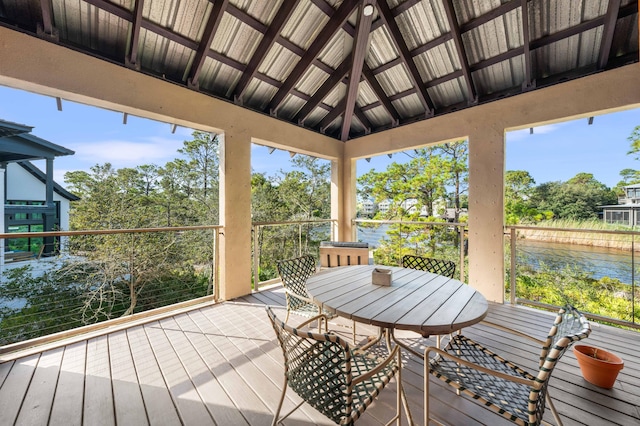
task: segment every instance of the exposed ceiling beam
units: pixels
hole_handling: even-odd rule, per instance
[[[397,50],[408,71],[408,76],[417,90],[416,92],[426,111],[426,116],[433,116],[435,107],[427,92],[426,87],[420,75],[416,65],[404,40],[393,15],[385,0],[378,3],[378,10],[386,26],[390,33]]]
[[[522,5],[520,0],[513,0],[502,4],[494,9],[463,24],[460,24],[460,32],[463,33],[469,31],[495,19],[508,13],[516,9]],[[526,2],[531,0],[523,0]]]
[[[348,56],[320,87],[309,100],[300,110],[295,116],[293,121],[302,124],[311,113],[334,88],[338,84],[342,81],[344,77],[348,74],[350,66],[350,59]]]
[[[191,68],[187,82],[188,86],[192,88],[198,88],[198,81],[199,75],[210,50],[210,47],[218,27],[221,21],[229,0],[219,0],[214,3],[212,8],[203,34],[197,49],[195,57],[192,63]]]
[[[343,98],[321,121],[319,125],[319,129],[321,133],[325,133],[327,127],[341,115],[343,114],[346,101],[346,98]]]
[[[42,16],[42,28],[38,28],[39,35],[51,37],[55,37],[53,24],[52,13],[52,0],[40,0],[40,5]]]
[[[523,90],[528,90],[533,86],[532,75],[532,65],[530,49],[530,36],[529,23],[528,0],[521,0],[522,31],[523,35],[523,49],[524,69],[525,73],[523,85]]]
[[[600,48],[598,62],[598,69],[604,69],[607,65],[615,30],[615,27],[618,16],[621,0],[610,0],[609,3],[605,18],[604,26]]]
[[[378,98],[380,102],[386,110],[391,117],[395,125],[398,125],[400,118],[399,114],[395,108],[392,104],[387,95],[373,74],[368,66],[365,61],[363,64],[362,73],[369,85],[372,89]]]
[[[243,74],[235,88],[233,96],[234,100],[242,101],[242,96],[249,83],[256,73],[258,68],[275,42],[282,29],[287,22],[298,3],[299,0],[289,0],[283,2],[280,7],[270,25],[252,56]]]
[[[365,134],[367,134],[371,133],[372,125],[368,118],[367,117],[361,109],[356,105],[354,108],[353,114],[355,115],[365,128]]]
[[[577,25],[537,39],[532,41],[530,48],[535,49],[557,42],[564,39],[598,27],[604,25],[604,17],[602,16],[583,22]]]
[[[137,62],[139,36],[143,18],[142,15],[144,0],[136,0],[133,11],[132,18],[131,33],[127,51],[128,51],[125,60],[125,64],[129,67],[139,69],[139,65]]]
[[[452,35],[458,57],[463,73],[466,84],[468,95],[468,99],[470,103],[476,103],[478,99],[477,93],[473,81],[464,45],[462,41],[461,34],[457,20],[452,0],[444,0],[443,4],[446,12],[447,18]]]
[[[344,143],[348,138],[354,109],[356,102],[364,61],[369,49],[369,36],[373,17],[374,7],[370,0],[366,0],[360,6],[358,10],[358,14],[355,37],[351,54],[351,66],[347,88],[345,107],[345,111],[342,126],[341,139]]]
[[[282,102],[295,86],[299,80],[304,74],[312,63],[317,57],[325,46],[342,26],[351,14],[357,4],[357,0],[345,0],[340,6],[310,46],[306,53],[298,62],[281,87],[272,99],[267,109],[271,113],[275,113]]]

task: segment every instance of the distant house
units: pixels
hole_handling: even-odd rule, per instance
[[[3,183],[0,187],[0,228],[3,233],[26,233],[69,229],[69,216],[70,202],[78,198],[53,181],[53,161],[56,156],[73,155],[73,151],[30,134],[32,127],[6,121],[0,119],[0,178]],[[54,254],[59,250],[60,242],[57,238],[37,238],[22,237],[14,238],[0,239],[0,264],[6,261],[25,259],[41,255],[45,256]],[[46,160],[46,172],[36,167],[30,160]]]
[[[370,199],[367,199],[362,202],[361,207],[361,212],[363,215],[372,216],[376,213],[377,209],[377,205],[374,201]]]
[[[635,184],[624,187],[624,195],[619,197],[618,204],[616,205],[601,206],[603,210],[603,219],[605,223],[620,224],[631,226],[640,225],[640,184]]]

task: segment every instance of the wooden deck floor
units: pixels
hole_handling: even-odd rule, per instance
[[[40,351],[30,350],[0,364],[0,425],[146,425],[269,425],[278,402],[283,380],[282,356],[264,309],[264,304],[284,305],[282,288],[274,288],[231,302],[198,308],[159,320],[68,343]],[[582,380],[573,352],[567,352],[554,373],[550,390],[565,425],[639,425],[640,418],[640,333],[595,325],[589,342],[600,347],[609,347],[623,358],[626,364],[613,390],[597,388]],[[439,381],[432,379],[432,405],[437,417],[449,425],[502,425],[510,423],[469,399],[457,396]],[[491,305],[488,319],[505,324],[539,337],[545,336],[552,318],[548,313],[520,307]],[[530,362],[521,361],[531,347],[482,325],[465,329],[465,334],[478,339],[514,360],[534,369],[537,353],[529,356]],[[403,380],[414,419],[422,424],[422,363],[405,357]],[[383,425],[392,413],[396,386],[393,382],[366,412],[359,425]],[[309,406],[303,406],[285,423],[299,425],[332,424]],[[284,409],[292,407],[297,398],[289,393]],[[364,335],[374,331],[363,326],[357,330]],[[548,410],[544,418],[553,423],[553,417]]]

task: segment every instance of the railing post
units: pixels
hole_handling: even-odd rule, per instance
[[[458,225],[459,239],[460,261],[460,268],[459,266],[460,274],[460,281],[465,281],[465,250],[464,229],[464,225]]]
[[[298,224],[299,238],[299,251],[298,256],[302,256],[302,223]]]
[[[632,297],[631,302],[631,320],[635,325],[635,301],[636,297],[635,292],[635,234],[632,233],[631,254],[632,265],[631,266],[631,281],[632,279],[631,287],[632,285],[631,292]]]
[[[512,305],[516,305],[516,229],[511,227],[510,232],[510,301]]]
[[[259,246],[259,242],[258,244],[259,239],[260,225],[254,225],[253,228],[254,247],[253,254],[253,266],[254,286],[254,290],[258,290],[259,284],[259,265],[260,259]]]

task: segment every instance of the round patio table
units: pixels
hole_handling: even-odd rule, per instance
[[[471,287],[458,280],[427,272],[406,268],[369,265],[359,265],[326,269],[309,278],[307,282],[307,290],[312,299],[329,311],[346,318],[392,330],[396,329],[416,331],[424,336],[448,334],[481,321],[487,314],[488,304],[483,295]],[[392,273],[391,286],[376,285],[372,283],[372,272],[374,268],[390,269]]]

